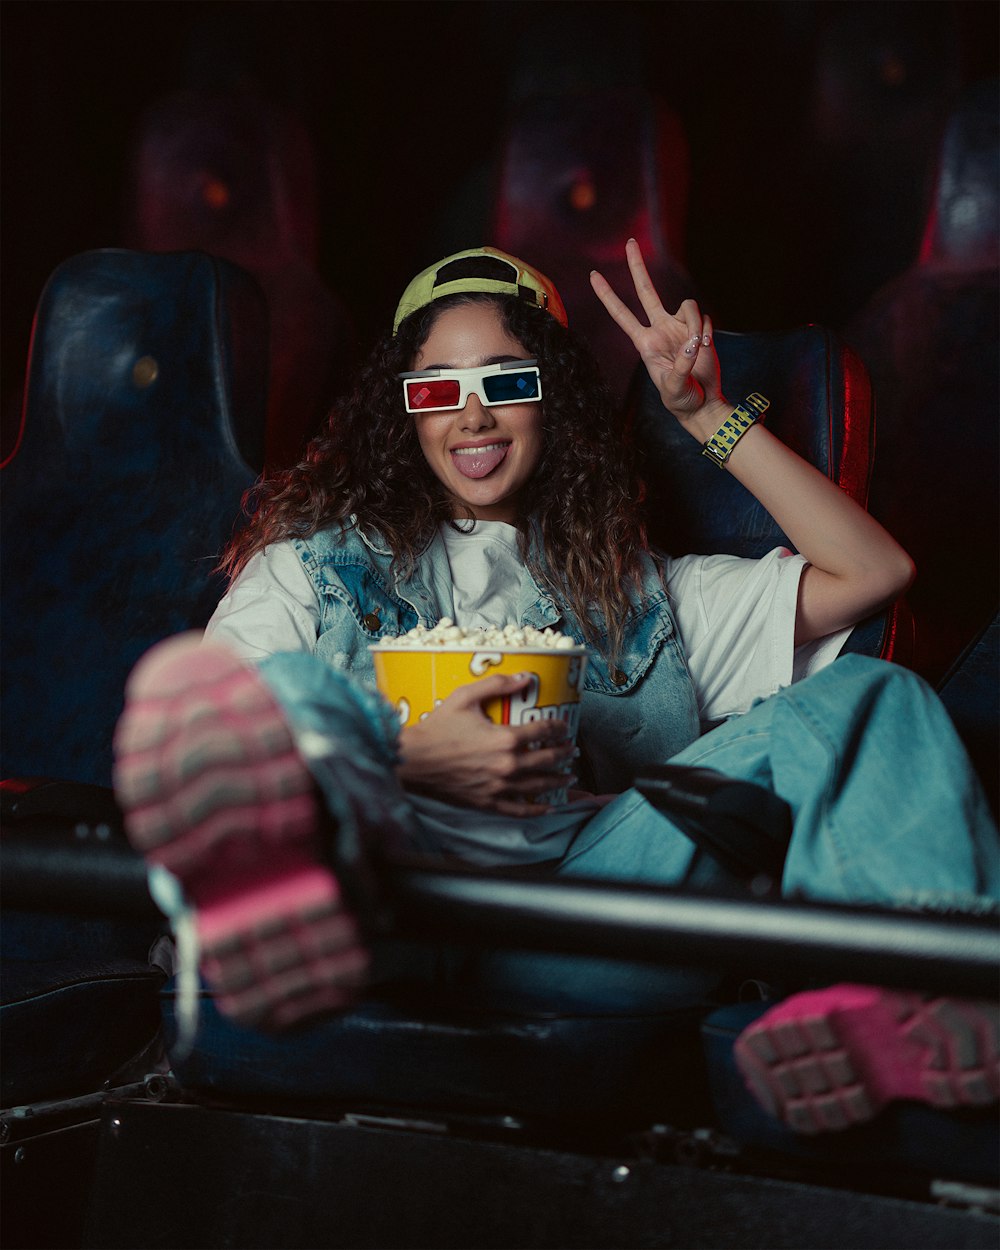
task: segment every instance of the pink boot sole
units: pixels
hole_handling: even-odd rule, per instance
[[[993,1103],[1000,1092],[998,1069],[998,1010],[997,1005],[940,998],[930,1000],[913,993],[846,984],[795,995],[769,1011],[742,1033],[735,1044],[735,1059],[749,1088],[763,1108],[801,1134],[838,1130],[869,1120],[890,1100],[909,1099],[944,1108]]]
[[[126,707],[115,734],[115,787],[131,843],[149,859],[177,875],[196,910],[203,974],[217,992],[219,1009],[242,1023],[259,1027],[282,1027],[321,1011],[345,1006],[364,977],[369,959],[360,945],[356,923],[343,906],[335,877],[323,863],[317,829],[321,812],[311,776],[298,754],[280,709],[260,676],[225,648],[189,633],[158,644],[137,664],[126,686]]]

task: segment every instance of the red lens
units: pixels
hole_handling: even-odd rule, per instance
[[[456,406],[459,400],[460,386],[457,379],[429,379],[409,380],[406,385],[407,400],[410,410],[444,408]]]

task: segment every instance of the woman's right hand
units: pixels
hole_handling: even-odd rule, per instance
[[[458,688],[420,722],[403,729],[400,740],[401,760],[397,772],[404,786],[447,802],[518,817],[537,817],[552,809],[546,804],[533,801],[539,794],[574,783],[567,769],[575,757],[575,747],[567,735],[567,724],[559,719],[538,720],[518,726],[494,724],[485,714],[484,703],[526,689],[532,676],[494,675]]]
[[[626,257],[636,294],[650,324],[644,325],[618,296],[604,277],[596,270],[591,273],[592,288],[612,318],[632,341],[660,395],[662,403],[693,436],[702,442],[706,441],[733,411],[722,392],[719,360],[714,346],[712,322],[693,299],[686,299],[674,314],[665,309],[646,268],[639,245],[634,238],[626,242]]]

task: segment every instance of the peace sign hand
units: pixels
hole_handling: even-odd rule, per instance
[[[637,295],[650,323],[644,326],[615,293],[605,278],[595,270],[591,274],[591,285],[610,315],[633,342],[666,408],[697,437],[708,438],[732,411],[722,394],[719,362],[714,346],[711,318],[702,314],[694,299],[685,300],[674,315],[664,308],[646,269],[638,243],[630,238],[626,245],[626,256]]]

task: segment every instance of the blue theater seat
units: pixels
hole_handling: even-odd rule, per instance
[[[150,645],[168,635],[205,624],[223,588],[212,568],[263,460],[267,329],[265,300],[253,279],[230,263],[196,252],[155,255],[104,249],[75,256],[56,269],[40,298],[32,337],[19,446],[2,475],[3,766],[0,805],[4,839],[20,837],[39,854],[67,845],[97,871],[106,852],[125,846],[117,807],[110,793],[112,736],[128,671]],[[15,1168],[5,1189],[11,1230],[39,1222],[29,1206],[46,1187],[62,1190],[65,1237],[82,1202],[96,1142],[96,1102],[162,1066],[158,994],[165,975],[149,958],[164,924],[155,914],[131,920],[113,907],[62,910],[44,895],[20,907],[6,896],[3,921],[0,1017],[4,1127],[31,1166]],[[67,1134],[83,1135],[73,1166],[62,1176],[61,1146]]]
[[[111,735],[121,709],[125,678],[140,655],[161,638],[205,623],[224,589],[213,565],[239,514],[240,500],[262,465],[267,328],[264,301],[253,279],[233,265],[198,252],[155,256],[120,249],[84,253],[65,262],[52,274],[38,305],[27,370],[22,432],[18,450],[2,474],[2,622],[4,643],[3,776],[46,776],[104,786],[111,784]]]

